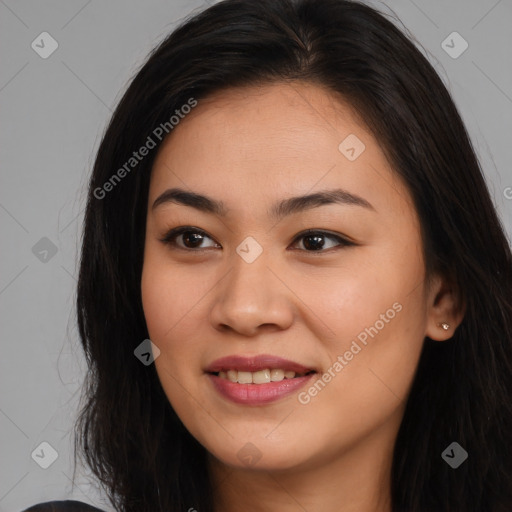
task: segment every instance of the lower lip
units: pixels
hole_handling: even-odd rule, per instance
[[[247,405],[260,405],[270,403],[278,400],[296,391],[306,384],[315,374],[314,373],[300,377],[296,377],[292,379],[285,379],[281,381],[261,384],[239,384],[213,374],[207,374],[215,388],[221,395],[235,403]]]

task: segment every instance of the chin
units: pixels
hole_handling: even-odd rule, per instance
[[[239,452],[244,450],[245,446],[242,449],[235,452],[227,452],[223,450],[216,455],[212,454],[220,463],[232,468],[242,470],[244,469],[252,471],[278,472],[289,471],[305,463],[307,459],[303,460],[299,457],[290,458],[290,453],[285,453],[285,450],[281,453],[264,454],[263,451],[260,455],[256,452],[251,456],[248,452],[239,457]]]
[[[315,455],[311,452],[312,446],[305,442],[284,443],[284,439],[290,440],[290,437],[280,437],[274,441],[258,436],[246,436],[240,441],[231,439],[222,443],[209,443],[203,444],[210,454],[221,463],[232,468],[259,471],[287,471],[307,464]]]

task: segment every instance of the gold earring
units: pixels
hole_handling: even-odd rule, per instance
[[[443,323],[439,323],[437,324],[438,326],[439,327],[445,330],[447,330],[451,327],[450,326],[448,323],[444,322]]]

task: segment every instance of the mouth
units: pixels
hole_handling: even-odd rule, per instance
[[[213,362],[204,370],[216,391],[225,398],[234,403],[248,405],[262,405],[279,400],[303,387],[314,375],[318,373],[317,369],[307,367],[299,363],[278,357],[265,354],[251,357],[233,355],[222,358]]]
[[[284,380],[299,378],[316,373],[314,370],[306,371],[308,372],[298,373],[294,371],[277,368],[272,369],[267,368],[256,372],[246,371],[242,371],[231,369],[225,371],[213,372],[207,372],[220,378],[225,379],[233,383],[246,384],[253,384],[258,385],[273,382],[280,382]]]

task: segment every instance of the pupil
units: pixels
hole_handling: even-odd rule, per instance
[[[309,235],[304,238],[304,245],[306,249],[311,249],[315,250],[320,249],[323,247],[323,236],[315,235]],[[314,242],[312,243],[306,242],[309,240],[314,240]]]
[[[189,247],[189,242],[192,247],[194,247],[199,246],[202,241],[202,235],[194,232],[187,231],[183,233],[183,240],[185,245]]]

